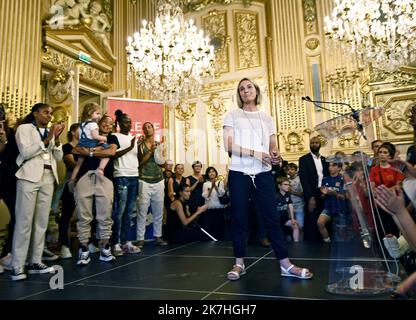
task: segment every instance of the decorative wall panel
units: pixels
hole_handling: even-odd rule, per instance
[[[240,70],[247,69],[260,66],[261,64],[259,38],[258,14],[250,11],[242,11],[236,10],[234,13],[234,23],[235,33],[237,69]]]
[[[208,34],[211,39],[211,43],[214,43],[217,47],[215,51],[215,76],[218,77],[221,73],[225,73],[230,71],[229,60],[229,44],[232,39],[228,36],[227,25],[227,16],[226,11],[220,11],[214,10],[209,12],[207,16],[202,17],[203,24],[203,28],[204,32]]]

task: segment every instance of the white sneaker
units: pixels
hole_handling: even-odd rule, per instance
[[[100,249],[97,247],[92,243],[91,242],[88,246],[89,253],[93,254],[96,253],[100,252]]]
[[[66,246],[62,246],[61,248],[60,255],[62,259],[68,259],[72,258],[72,255],[70,249]]]
[[[90,263],[91,260],[89,256],[90,252],[88,251],[82,251],[82,248],[80,248],[79,251],[77,265],[80,266],[84,266]]]
[[[11,271],[13,270],[12,265],[12,257],[11,253],[8,253],[7,256],[6,256],[1,259],[0,260],[0,264],[3,268],[4,270]]]
[[[111,262],[115,261],[116,258],[112,255],[111,250],[111,249],[108,245],[108,248],[104,248],[101,250],[99,260],[102,261],[107,262]]]
[[[59,259],[59,257],[60,256],[56,255],[45,247],[43,251],[42,257],[42,261],[54,261]]]
[[[123,251],[119,243],[115,245],[114,245],[112,249],[113,255],[117,257],[119,256],[123,256]]]
[[[127,241],[122,247],[123,252],[127,254],[134,254],[142,252],[140,251],[142,250],[138,247],[133,245],[131,241]]]
[[[25,280],[27,277],[26,273],[25,273],[23,268],[13,268],[11,273],[11,277],[12,281],[16,281]]]

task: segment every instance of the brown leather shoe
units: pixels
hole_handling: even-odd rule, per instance
[[[264,247],[270,247],[271,243],[270,242],[267,238],[263,238],[261,241],[261,245]]]
[[[165,246],[169,244],[164,240],[162,239],[164,238],[159,237],[157,238],[156,239],[156,244],[159,246]]]
[[[135,244],[139,249],[140,247],[140,249],[144,247],[145,241],[144,240],[140,240]]]

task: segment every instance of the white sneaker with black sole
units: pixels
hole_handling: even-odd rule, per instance
[[[79,250],[77,265],[78,266],[84,266],[90,263],[91,260],[89,256],[90,252],[89,253],[88,248],[85,252],[81,247]]]
[[[11,273],[11,277],[12,281],[17,281],[24,280],[28,277],[27,276],[25,273],[23,268],[12,268]]]
[[[112,255],[110,246],[107,245],[106,248],[101,249],[99,260],[105,262],[111,262],[115,261],[116,258]]]
[[[50,267],[42,263],[30,263],[26,266],[26,270],[28,274],[38,274],[55,273],[55,269],[52,267]]]

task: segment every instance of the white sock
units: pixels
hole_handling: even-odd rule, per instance
[[[236,258],[236,265],[239,265],[244,266],[244,258]]]
[[[322,239],[325,241],[323,242],[330,243],[331,242],[331,238],[329,237]]]

